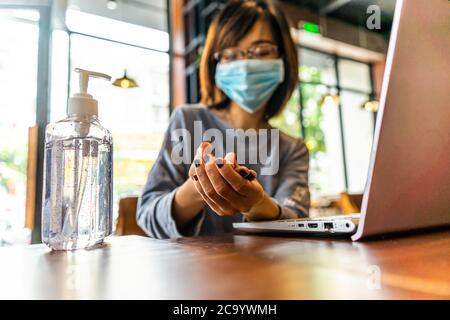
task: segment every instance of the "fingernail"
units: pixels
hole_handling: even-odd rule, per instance
[[[242,170],[238,171],[239,175],[245,179],[249,179],[248,178],[250,174],[251,173],[247,173],[245,170]]]
[[[198,181],[198,179],[197,175],[194,175],[193,178],[195,181]]]
[[[194,163],[195,167],[199,167],[200,165],[200,160],[196,159],[195,158]]]
[[[217,159],[216,160],[216,164],[219,169],[223,167],[224,163],[223,164],[223,159],[219,158]]]
[[[207,153],[205,156],[204,154],[204,159],[205,163],[209,162],[210,158],[210,157]]]
[[[239,175],[245,179],[251,181],[255,179],[255,178],[254,174],[250,172],[246,172],[245,170],[240,170],[239,172],[238,170]]]

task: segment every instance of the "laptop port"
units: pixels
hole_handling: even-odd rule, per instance
[[[324,229],[328,229],[329,230],[333,229],[333,223],[329,222],[325,222],[324,225]]]
[[[311,228],[317,228],[318,226],[318,224],[316,223],[308,223],[308,227]]]
[[[305,224],[301,223],[299,223],[298,226],[299,227],[303,228],[304,226],[305,228]]]

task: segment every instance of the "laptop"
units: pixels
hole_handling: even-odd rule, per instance
[[[233,223],[235,229],[247,232],[284,232],[306,234],[335,235],[348,235],[354,241],[387,234],[450,225],[450,63],[449,4],[448,0],[424,1],[409,1],[397,0],[386,63],[367,181],[363,197],[360,214],[272,221]]]

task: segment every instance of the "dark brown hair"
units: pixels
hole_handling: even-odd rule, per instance
[[[204,51],[200,63],[201,102],[211,108],[225,108],[229,106],[230,100],[220,91],[216,88],[215,81],[215,74],[217,62],[213,54],[229,47],[236,46],[239,41],[250,31],[258,20],[262,19],[270,26],[275,42],[278,46],[280,55],[284,62],[285,74],[284,80],[278,87],[268,102],[265,114],[265,120],[269,119],[281,111],[289,99],[298,82],[298,59],[297,50],[291,36],[289,27],[286,19],[278,4],[273,1],[267,0],[232,0],[219,12],[212,22],[207,35]]]

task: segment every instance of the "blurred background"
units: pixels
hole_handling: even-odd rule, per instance
[[[186,103],[197,103],[200,99],[198,69],[207,30],[212,19],[226,1],[199,0],[0,0],[0,246],[40,242],[40,210],[42,194],[42,172],[45,125],[65,117],[68,97],[77,90],[77,77],[72,70],[76,67],[107,73],[113,77],[113,82],[90,81],[90,91],[99,102],[99,119],[112,132],[114,140],[114,213],[116,234],[125,234],[124,226],[131,223],[124,216],[134,217],[135,200],[141,191],[160,148],[171,110]],[[396,0],[285,0],[279,1],[290,22],[292,36],[297,45],[300,64],[298,72],[300,83],[283,113],[271,122],[289,135],[304,138],[311,155],[310,170],[310,185],[312,196],[312,214],[350,213],[358,210],[366,180],[386,54]],[[367,21],[374,14],[379,21],[375,28]]]

